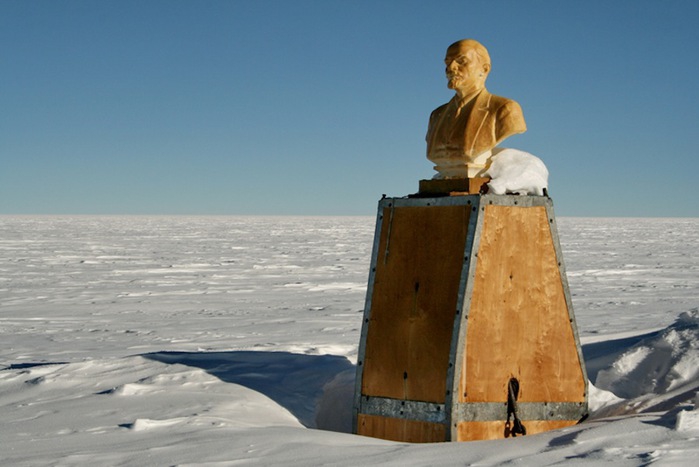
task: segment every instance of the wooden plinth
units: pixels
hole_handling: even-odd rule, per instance
[[[487,188],[486,184],[490,181],[490,178],[466,178],[464,179],[426,180],[419,180],[419,191],[418,195],[423,197],[428,196],[463,195],[468,194],[483,194],[487,192]]]
[[[509,437],[506,429],[508,384],[513,377],[519,382],[517,413],[530,434],[574,424],[587,413],[587,381],[559,245],[551,200],[544,197],[473,195],[430,198],[385,198],[380,203],[357,368],[354,429],[356,433],[391,440],[413,442],[460,441]]]

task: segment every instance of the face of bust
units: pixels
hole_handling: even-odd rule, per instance
[[[448,88],[456,91],[463,97],[484,87],[485,79],[489,70],[489,65],[483,63],[471,44],[460,42],[449,47],[445,56],[446,73],[448,84]]]

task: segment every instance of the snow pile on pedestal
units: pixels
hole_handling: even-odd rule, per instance
[[[531,154],[520,150],[508,148],[497,148],[493,150],[494,155],[491,160],[491,164],[484,175],[492,179],[488,184],[490,193],[501,195],[506,194],[519,194],[523,195],[534,194],[540,196],[544,195],[544,189],[548,189],[548,171],[542,160]]]

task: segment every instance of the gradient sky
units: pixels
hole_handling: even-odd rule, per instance
[[[380,195],[403,196],[417,191],[419,180],[433,176],[432,166],[425,158],[425,132],[429,113],[453,95],[446,87],[443,59],[446,46],[460,38],[476,38],[488,48],[494,65],[486,85],[491,92],[517,100],[523,108],[529,131],[506,140],[503,146],[525,150],[542,158],[550,170],[550,191],[558,216],[699,216],[697,136],[699,132],[699,1],[607,1],[342,1],[336,0],[138,1],[0,0],[0,214],[374,214]]]

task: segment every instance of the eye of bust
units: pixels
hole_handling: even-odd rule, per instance
[[[458,64],[462,66],[467,64],[469,63],[469,59],[465,56],[464,55],[460,55],[460,56],[452,58],[449,58],[449,57],[445,59],[445,64],[448,65],[454,61]]]

